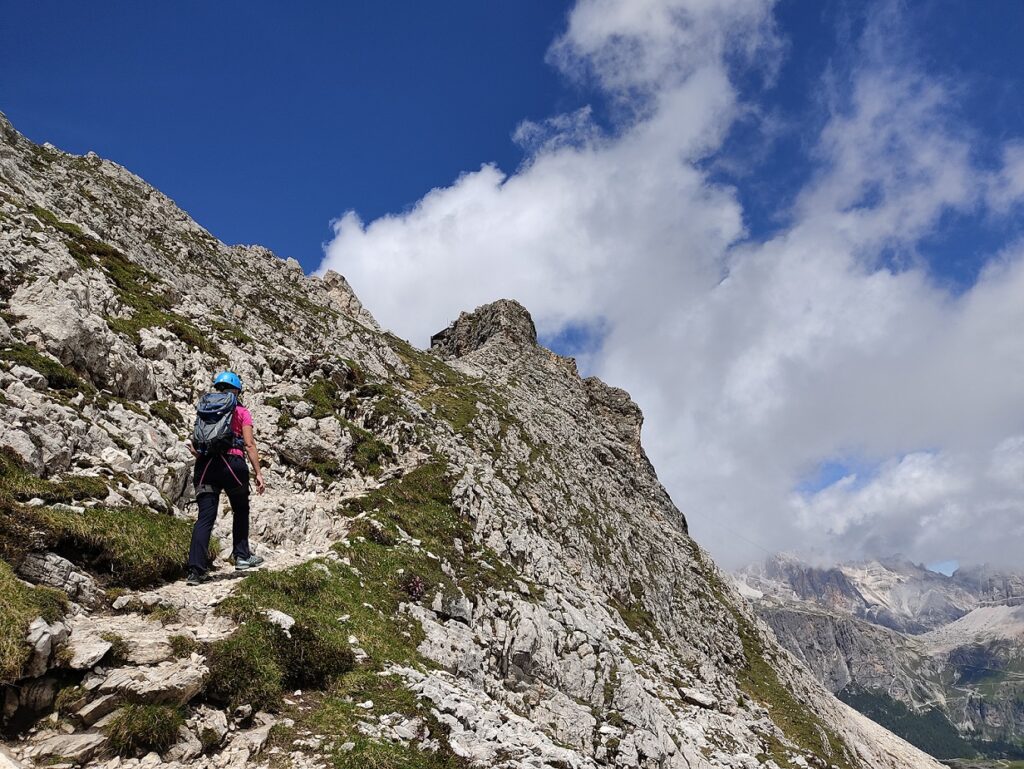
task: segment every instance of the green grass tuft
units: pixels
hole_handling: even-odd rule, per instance
[[[106,728],[111,750],[118,755],[126,756],[153,751],[161,753],[177,742],[178,729],[184,724],[184,717],[180,709],[161,705],[128,704],[119,710]]]
[[[188,657],[194,652],[199,651],[200,645],[192,636],[180,634],[169,636],[168,641],[171,647],[172,653],[176,658],[184,658]]]
[[[54,710],[59,713],[64,714],[68,714],[82,705],[89,694],[81,685],[72,685],[64,688],[58,693],[54,702]]]
[[[96,507],[80,513],[51,508],[31,508],[38,523],[52,539],[56,550],[70,559],[95,571],[107,573],[113,582],[131,587],[140,587],[183,576],[185,559],[191,537],[191,526],[183,520],[138,507],[122,507],[118,508]],[[216,552],[211,543],[211,556]]]
[[[248,343],[253,343],[253,339],[236,325],[225,321],[214,319],[211,323],[212,326],[222,338],[226,339],[239,346]]]
[[[314,407],[311,416],[316,419],[334,416],[353,436],[352,464],[361,474],[378,476],[384,463],[394,458],[394,452],[391,446],[376,438],[373,434],[349,421],[344,415],[352,406],[351,400],[343,396],[341,388],[331,381],[319,377],[307,389],[302,397]],[[326,482],[334,481],[345,472],[333,458],[321,458],[302,466],[305,470],[316,473]],[[278,424],[280,428],[286,429],[294,423],[287,411],[282,411]]]
[[[62,221],[52,212],[47,209],[38,206],[32,205],[29,210],[45,224],[52,226],[61,232],[76,238],[85,237],[85,235],[81,228],[72,223]]]
[[[364,475],[371,475],[376,476],[380,474],[383,462],[394,459],[394,452],[391,446],[379,440],[369,432],[351,423],[346,424],[354,439],[353,452],[353,465]]]
[[[355,522],[347,544],[335,547],[352,565],[328,558],[276,572],[250,574],[220,609],[244,623],[236,635],[221,644],[222,659],[211,665],[211,682],[220,698],[228,703],[253,700],[266,707],[277,703],[284,687],[291,685],[302,670],[315,682],[302,688],[326,685],[333,671],[316,670],[318,658],[329,658],[347,645],[348,635],[355,635],[368,658],[356,669],[334,677],[325,695],[315,698],[311,708],[288,712],[301,728],[333,735],[331,759],[336,768],[405,767],[412,769],[452,769],[468,765],[452,753],[444,738],[445,729],[397,677],[380,674],[391,664],[426,665],[416,649],[423,638],[421,625],[400,610],[400,604],[430,599],[436,590],[455,591],[460,586],[469,593],[504,584],[509,575],[491,553],[473,543],[471,522],[461,518],[452,506],[451,487],[441,463],[423,466],[350,505],[349,513],[371,513],[377,520],[364,517]],[[358,721],[367,717],[354,703],[372,698],[375,713],[398,712],[422,718],[432,736],[441,737],[441,749],[433,754],[416,746],[369,739],[358,731]],[[296,619],[291,646],[306,651],[289,659],[280,649],[280,630],[264,621],[264,611],[274,608]],[[324,651],[302,637],[306,628],[317,628]],[[398,526],[423,542],[418,549],[398,536]],[[240,680],[256,687],[255,693],[232,691]],[[452,578],[429,551],[449,563]],[[356,746],[349,752],[336,747],[349,740]],[[464,541],[461,555],[454,546],[454,537]],[[485,558],[494,563],[489,569],[479,562]]]
[[[22,671],[30,656],[30,649],[24,640],[29,626],[34,619],[41,616],[48,622],[54,622],[63,616],[68,606],[67,598],[59,591],[43,587],[34,587],[25,583],[16,577],[10,565],[0,559],[0,684],[9,684],[20,678]]]
[[[100,637],[111,645],[104,658],[111,664],[117,666],[122,665],[128,662],[131,649],[125,638],[116,632],[103,632]]]
[[[322,378],[318,378],[305,391],[303,398],[313,406],[312,417],[318,419],[334,415],[345,408],[346,400],[342,395],[340,388],[333,383]]]
[[[62,480],[42,479],[26,470],[15,453],[9,447],[0,447],[0,498],[19,501],[25,501],[35,498],[40,498],[49,503],[63,502],[68,503],[78,500],[88,500],[105,498],[110,491],[106,483],[102,478],[87,476],[67,476]]]
[[[374,511],[378,520],[393,532],[399,527],[412,537],[420,540],[424,548],[448,562],[454,568],[454,582],[469,596],[491,589],[509,589],[517,575],[492,552],[474,541],[473,523],[459,514],[454,508],[451,497],[451,484],[441,463],[434,462],[424,465],[362,498],[349,502],[347,513],[351,514],[363,511]],[[444,575],[435,580],[432,573],[440,570],[436,560],[425,558],[426,566],[418,572],[434,584],[451,584],[453,580]],[[461,552],[455,545],[456,538],[462,542]]]
[[[0,360],[8,361],[16,365],[23,365],[33,369],[46,378],[48,386],[55,390],[92,393],[95,389],[92,385],[86,382],[73,371],[27,344],[17,343],[11,343],[0,348]]]
[[[353,656],[346,640],[330,629],[299,621],[286,632],[263,618],[261,613],[255,613],[232,636],[211,645],[208,660],[210,671],[206,692],[212,700],[232,705],[251,704],[254,708],[273,709],[279,705],[282,693],[288,688],[323,688],[353,667]]]
[[[432,737],[444,737],[447,731],[430,712],[429,708],[404,686],[401,680],[394,676],[381,675],[371,670],[363,670],[344,676],[311,716],[308,726],[321,733],[335,735],[336,741],[331,756],[335,769],[468,769],[471,762],[454,754],[446,739],[441,739],[441,746],[436,752],[422,751],[414,744],[369,739],[358,730],[358,723],[367,718],[366,711],[356,707],[356,703],[372,700],[377,713],[400,713],[408,717],[417,717],[423,720]],[[341,751],[337,747],[345,741],[355,742],[351,751]]]
[[[483,403],[502,413],[506,410],[499,397],[483,383],[471,379],[453,369],[433,354],[415,349],[407,342],[389,334],[388,340],[410,371],[405,383],[416,394],[422,406],[450,424],[454,431],[465,435],[469,434],[468,427],[479,414],[479,404]]]
[[[170,402],[166,401],[157,401],[149,404],[150,412],[157,417],[170,426],[175,428],[185,425],[185,420],[177,406]]]
[[[215,642],[210,646],[207,662],[211,672],[206,684],[206,696],[213,701],[233,706],[249,704],[258,709],[276,709],[279,705],[284,685],[284,673],[276,654],[278,628],[259,619],[246,623],[228,638]]]
[[[107,486],[97,478],[70,477],[60,481],[40,479],[24,469],[13,453],[5,449],[0,451],[0,557],[15,564],[28,550],[44,548],[54,550],[78,565],[100,574],[114,584],[139,587],[182,576],[192,528],[186,521],[140,507],[94,507],[79,511],[57,507],[30,507],[18,503],[37,496],[48,502],[62,502],[107,496]],[[217,543],[211,543],[211,557],[216,554]]]

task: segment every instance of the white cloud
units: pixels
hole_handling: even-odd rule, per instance
[[[428,193],[408,212],[364,223],[351,211],[338,221],[322,267],[342,271],[380,322],[421,344],[464,309],[508,295],[530,308],[542,333],[554,334],[566,324],[602,323],[607,336],[585,363],[594,373],[630,391],[646,413],[645,446],[698,539],[729,564],[758,556],[756,548],[825,551],[841,556],[902,551],[920,560],[1016,558],[1016,543],[998,530],[1020,526],[1021,432],[1024,422],[1024,249],[1012,248],[992,260],[975,285],[958,297],[937,286],[916,256],[917,244],[949,210],[997,216],[1010,211],[1024,193],[1024,153],[1008,144],[1004,167],[993,173],[973,166],[968,132],[948,118],[948,88],[904,62],[888,60],[894,21],[888,6],[864,34],[848,91],[836,97],[813,155],[818,169],[787,213],[791,225],[767,242],[749,242],[736,189],[713,183],[702,163],[718,152],[732,124],[758,107],[741,101],[730,75],[737,58],[773,76],[781,48],[766,1],[580,0],[550,57],[563,71],[598,83],[624,116],[612,135],[599,132],[587,111],[520,126],[516,136],[534,154],[511,176],[488,164]],[[823,460],[853,456],[881,464],[875,478],[842,481],[810,497],[793,494],[800,479]]]

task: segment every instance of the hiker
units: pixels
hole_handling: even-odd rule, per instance
[[[185,444],[197,459],[193,477],[198,507],[198,517],[193,529],[188,561],[188,585],[197,585],[208,580],[208,550],[222,489],[227,494],[233,513],[233,541],[232,554],[235,570],[240,571],[259,567],[265,560],[251,552],[248,541],[249,523],[249,470],[245,461],[246,455],[253,469],[258,494],[263,494],[266,487],[253,434],[252,414],[239,402],[243,386],[238,374],[226,370],[215,377],[213,387],[217,392],[204,395],[199,402],[193,439]]]

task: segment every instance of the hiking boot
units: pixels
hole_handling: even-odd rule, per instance
[[[186,584],[190,586],[195,586],[208,581],[210,579],[208,575],[202,572],[192,569],[191,571],[190,569],[187,577]]]
[[[241,571],[257,568],[265,562],[265,559],[257,555],[251,555],[247,558],[235,558],[235,571]]]

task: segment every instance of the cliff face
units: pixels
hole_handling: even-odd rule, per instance
[[[933,767],[932,760],[839,703],[782,648],[687,533],[685,520],[664,491],[640,445],[641,413],[625,392],[579,375],[573,362],[538,346],[532,319],[516,302],[501,301],[464,314],[423,352],[381,330],[341,276],[310,277],[260,247],[222,245],[154,189],[116,164],[33,145],[0,120],[0,582],[10,601],[0,605],[3,724],[12,759],[29,764],[244,766],[741,767]],[[192,463],[181,442],[213,372],[227,366],[241,374],[266,461],[269,492],[253,499],[252,541],[269,563],[260,574],[238,575],[220,561],[215,581],[194,589],[178,581],[189,531]],[[216,535],[229,542],[230,524],[223,515]]]
[[[738,575],[739,584],[781,643],[795,655],[832,691],[943,757],[989,754],[993,756],[1024,754],[1024,719],[1022,675],[1024,668],[1024,609],[1021,605],[1021,576],[978,567],[945,576],[899,560],[843,565],[823,570],[782,555]]]

